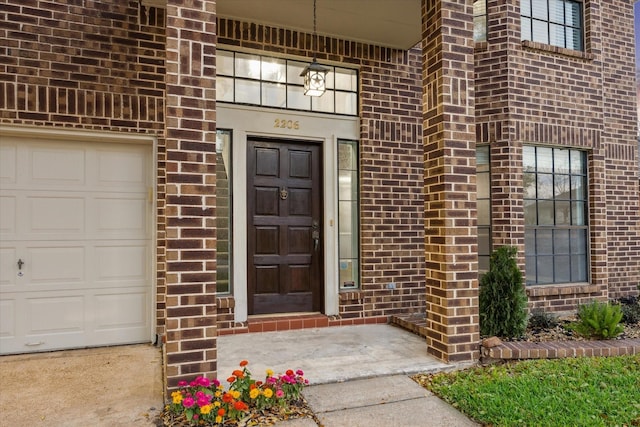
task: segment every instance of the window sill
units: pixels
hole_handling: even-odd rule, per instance
[[[526,292],[529,297],[554,296],[568,295],[597,293],[601,291],[601,287],[597,285],[592,285],[587,282],[582,283],[574,283],[558,285],[549,284],[547,285],[528,285],[526,288]]]
[[[578,59],[591,60],[595,59],[595,55],[591,53],[564,48],[559,47],[537,42],[535,42],[528,40],[522,40],[522,46],[527,49],[548,52],[560,55],[576,58]]]

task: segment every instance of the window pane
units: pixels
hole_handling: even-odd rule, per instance
[[[279,82],[286,83],[286,61],[281,59],[262,57],[262,79],[268,81]]]
[[[537,214],[537,202],[534,200],[528,200],[524,199],[525,223],[527,225],[538,225]]]
[[[490,225],[490,200],[477,200],[477,213],[478,217],[477,219],[478,225]]]
[[[555,223],[554,218],[555,214],[554,209],[554,202],[551,200],[539,200],[538,203],[538,225],[554,225]]]
[[[335,112],[339,114],[346,114],[353,115],[357,114],[357,93],[335,92]]]
[[[536,250],[536,243],[535,239],[536,233],[534,229],[529,228],[525,230],[525,253],[529,255],[534,255],[537,253]]]
[[[521,15],[529,17],[531,17],[531,6],[530,1],[532,0],[522,0],[521,3]]]
[[[548,9],[547,0],[532,0],[532,14],[533,18],[544,20],[548,20]]]
[[[574,150],[570,150],[570,170],[572,174],[584,174],[584,165],[585,153],[581,151]]]
[[[352,91],[354,92],[357,91],[357,71],[355,70],[335,67],[335,88],[339,90]]]
[[[216,99],[219,101],[234,102],[234,82],[233,78],[219,76],[216,79]]]
[[[536,153],[537,157],[537,168],[538,172],[542,172],[553,173],[553,152],[551,148],[545,147],[537,147]]]
[[[570,175],[565,175],[555,174],[554,177],[554,196],[556,199],[567,200],[569,199],[571,194],[570,189]]]
[[[312,111],[318,111],[332,113],[334,112],[334,91],[326,91],[322,96],[318,97],[312,97]]]
[[[571,199],[578,200],[585,200],[585,190],[583,186],[584,180],[582,176],[571,176]]]
[[[561,149],[553,149],[554,165],[554,173],[561,173],[565,174],[569,173],[570,168],[569,167],[569,150]]]
[[[486,0],[474,0],[473,5],[473,12],[474,16],[477,16],[486,14]]]
[[[218,130],[216,134],[216,154],[217,158],[216,163],[216,227],[217,232],[216,247],[216,272],[217,276],[216,283],[216,288],[218,293],[229,293],[231,289],[231,252],[232,233],[231,176],[231,132],[224,130]]]
[[[554,254],[569,254],[570,244],[569,239],[570,233],[570,229],[556,229],[553,234],[554,238]]]
[[[566,255],[554,257],[554,276],[553,283],[567,283],[571,281],[571,271],[570,256]]]
[[[343,288],[356,288],[359,286],[358,273],[358,259],[341,259],[339,265],[340,263],[340,271],[339,275],[340,285]]]
[[[555,201],[555,225],[571,225],[571,220],[570,201]]]
[[[338,196],[339,200],[346,200],[351,201],[357,199],[357,174],[355,171],[347,170],[339,170],[339,175]]]
[[[487,26],[486,19],[487,19],[486,15],[481,15],[483,16],[478,16],[474,17],[474,41],[478,42],[487,40]]]
[[[536,167],[536,148],[532,146],[525,146],[523,149],[523,167],[525,171],[535,171]]]
[[[537,198],[542,199],[551,199],[554,193],[553,180],[553,174],[541,174],[543,173],[537,175]]]
[[[490,192],[490,177],[489,173],[477,173],[477,197],[480,199],[488,199]]]
[[[521,20],[521,40],[532,40],[532,22],[531,18],[522,17]]]
[[[587,229],[571,229],[570,232],[570,246],[572,254],[586,254],[587,244]]]
[[[341,142],[339,145],[338,169],[342,169],[353,170],[357,169],[356,144],[352,143]]]
[[[255,79],[260,79],[260,57],[256,55],[252,55],[240,53],[235,53],[235,73],[236,77],[243,77]]]
[[[536,232],[536,254],[540,255],[553,254],[553,231],[550,229],[538,229]]]
[[[580,3],[576,2],[565,2],[565,24],[569,26],[576,27],[581,27],[581,10]]]
[[[255,81],[236,79],[235,82],[235,91],[236,93],[235,102],[240,103],[245,103],[260,104],[260,81]]]
[[[216,56],[216,67],[217,75],[221,75],[234,76],[234,56],[233,52],[218,50]]]
[[[300,75],[306,67],[308,65],[305,63],[293,61],[287,61],[287,83],[292,84],[298,84],[303,85],[303,77]]]
[[[539,256],[536,261],[537,277],[537,283],[553,283],[553,256]]]
[[[305,96],[303,87],[293,86],[287,86],[287,97],[288,107],[292,109],[308,110],[310,109],[311,97]]]
[[[566,27],[566,47],[570,49],[577,50],[583,50],[581,29],[578,28]]]
[[[571,258],[571,281],[576,282],[585,282],[588,280],[587,271],[587,259],[586,255],[572,255]]]
[[[549,20],[555,23],[564,24],[564,0],[549,0]]]
[[[286,105],[286,86],[282,84],[274,83],[266,83],[266,82],[262,84],[262,105],[269,106],[284,108]]]
[[[572,202],[571,206],[572,210],[572,220],[571,225],[586,225],[585,203],[581,202]]]
[[[476,164],[477,172],[489,172],[489,146],[485,146],[481,146],[477,147],[476,152]]]
[[[532,40],[540,43],[549,44],[548,23],[542,21],[532,20]]]
[[[533,284],[537,283],[536,274],[537,274],[536,261],[536,257],[525,257],[526,280],[526,284]]]
[[[335,74],[332,67],[331,71],[328,72],[325,77],[325,84],[327,89],[334,89],[335,85]]]

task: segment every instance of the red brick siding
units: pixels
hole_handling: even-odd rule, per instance
[[[176,387],[179,380],[190,380],[196,375],[215,375],[217,354],[216,349],[217,330],[216,321],[216,238],[215,219],[216,151],[215,78],[216,21],[215,0],[187,3],[177,0],[169,0],[167,7],[166,144],[166,277],[167,297],[166,374],[168,388]]]

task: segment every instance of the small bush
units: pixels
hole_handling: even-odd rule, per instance
[[[516,247],[503,246],[493,252],[490,259],[490,268],[480,281],[479,302],[481,334],[485,336],[498,336],[508,338],[514,338],[522,336],[526,330],[527,320],[527,299],[523,283],[523,276],[516,262]]]
[[[591,302],[593,303],[578,306],[578,321],[571,325],[571,329],[579,334],[588,338],[607,339],[614,338],[625,330],[620,324],[622,317],[622,313],[619,305],[613,305],[596,301]]]
[[[528,327],[534,329],[551,329],[558,325],[558,321],[556,317],[550,313],[540,310],[536,310],[530,315],[528,322]]]
[[[635,324],[640,322],[640,298],[635,296],[625,296],[627,297],[622,297],[613,302],[619,304],[622,312],[622,318],[621,322],[630,325]]]

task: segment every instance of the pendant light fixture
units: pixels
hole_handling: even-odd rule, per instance
[[[312,47],[314,55],[312,63],[306,67],[300,75],[304,77],[304,94],[308,96],[314,96],[318,97],[323,95],[326,90],[326,76],[329,70],[329,69],[322,66],[316,62],[317,35],[316,0],[313,0],[313,32]]]

